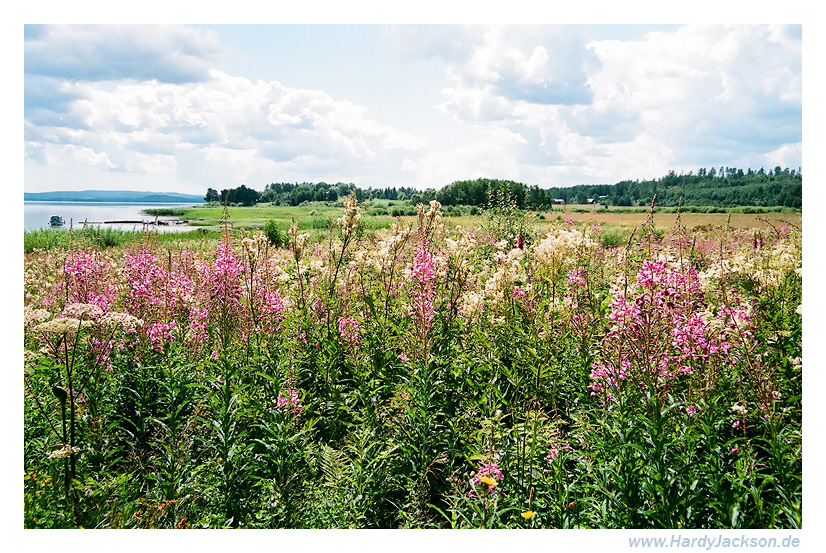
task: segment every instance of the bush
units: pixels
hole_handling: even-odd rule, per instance
[[[624,244],[624,239],[618,232],[614,231],[603,231],[600,237],[601,246],[606,249],[616,247]]]
[[[265,225],[263,230],[269,241],[272,246],[279,248],[286,246],[287,242],[287,237],[286,233],[279,229],[277,222],[274,219],[270,219]]]

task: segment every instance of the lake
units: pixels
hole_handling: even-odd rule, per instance
[[[104,221],[139,221],[154,222],[155,217],[142,213],[144,209],[176,207],[190,207],[193,203],[177,203],[133,204],[98,202],[52,202],[24,201],[24,231],[46,228],[50,228],[50,216],[57,215],[63,217],[65,224],[62,228],[69,229],[70,225],[75,229],[83,229],[83,222],[88,220],[90,225],[132,231],[141,231],[144,227],[142,223],[111,223],[103,224]],[[170,224],[147,227],[162,232],[177,232],[194,230],[192,226]],[[158,217],[159,220],[174,221],[177,217]]]

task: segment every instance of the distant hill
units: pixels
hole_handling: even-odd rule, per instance
[[[109,191],[99,190],[87,190],[85,191],[61,191],[34,193],[24,192],[24,201],[79,202],[103,202],[126,203],[205,203],[203,196],[170,192]]]

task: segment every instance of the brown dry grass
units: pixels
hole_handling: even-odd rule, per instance
[[[744,228],[771,230],[772,226],[777,229],[784,225],[802,228],[802,213],[785,214],[781,213],[750,214],[728,213],[685,213],[680,215],[681,223],[689,232],[721,230],[727,226],[731,229]],[[543,213],[545,219],[535,219],[534,227],[541,232],[547,230],[553,225],[558,224],[557,218],[564,220],[568,216],[575,222],[592,224],[599,223],[604,230],[614,230],[626,235],[635,227],[645,223],[648,213],[618,213],[610,212],[593,212],[587,213],[563,212]],[[466,216],[450,217],[445,219],[450,228],[460,225],[465,228],[472,228],[485,224],[485,216]],[[656,227],[666,230],[675,227],[677,213],[654,213],[654,223]],[[403,217],[402,221],[415,225],[415,217]]]
[[[689,230],[710,230],[716,228],[723,228],[728,224],[730,228],[745,228],[768,229],[772,226],[779,227],[785,224],[800,228],[802,223],[802,213],[767,213],[763,214],[719,213],[682,213],[680,217],[682,225]],[[603,225],[632,228],[644,222],[648,218],[648,213],[614,213],[610,212],[577,213],[569,212],[560,215],[564,218],[568,217],[577,222],[598,222]],[[671,228],[675,225],[678,214],[674,213],[654,213],[654,225],[663,228]]]

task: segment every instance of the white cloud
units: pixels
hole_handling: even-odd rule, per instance
[[[802,143],[795,143],[793,144],[786,144],[762,156],[764,162],[764,166],[768,169],[772,169],[777,166],[785,168],[795,169],[801,167],[802,151]]]
[[[544,171],[544,165],[569,166],[576,174],[601,176],[611,183],[623,178],[656,178],[671,169],[695,170],[698,166],[738,162],[748,167],[762,162],[763,153],[783,143],[801,140],[801,54],[798,27],[740,26],[689,26],[649,33],[633,40],[602,40],[586,42],[580,28],[518,28],[519,33],[506,26],[480,29],[470,40],[466,57],[455,56],[446,64],[445,75],[450,85],[441,90],[445,101],[438,107],[453,119],[474,126],[487,125],[538,137],[537,141],[514,156],[518,163],[515,174],[559,174],[558,170]],[[801,163],[793,150],[784,150],[794,167]]]
[[[299,167],[309,173],[298,177],[302,180],[313,178],[315,172],[338,181],[333,172],[349,173],[354,178],[375,171],[377,183],[386,164],[400,166],[402,157],[423,150],[424,140],[395,130],[369,118],[364,107],[333,98],[324,92],[286,87],[278,82],[252,81],[211,69],[208,81],[183,84],[159,83],[155,81],[123,84],[76,83],[70,88],[74,99],[67,107],[67,115],[81,124],[79,129],[62,128],[56,120],[52,125],[27,123],[27,135],[32,145],[27,149],[30,161],[39,162],[45,158],[38,144],[65,145],[62,155],[70,155],[111,169],[132,173],[152,173],[162,170],[179,172],[184,182],[198,159],[213,168],[224,164],[228,184],[238,179],[258,179],[248,185],[259,186],[283,178],[279,172]],[[48,154],[52,164],[60,161],[61,149],[51,148]],[[174,157],[185,155],[186,162],[175,164]]]
[[[97,152],[88,147],[80,147],[72,145],[66,145],[65,150],[67,154],[73,157],[77,160],[90,166],[94,167],[98,166],[110,169],[113,169],[117,166],[111,162],[108,155],[104,152]]]
[[[418,168],[418,164],[414,161],[407,158],[405,158],[402,163],[401,170],[404,171],[412,171],[417,169]]]
[[[176,157],[172,155],[158,154],[144,154],[140,152],[135,152],[127,163],[126,171],[132,173],[159,174],[167,174],[176,172],[178,164]]]
[[[119,79],[154,80],[177,83],[204,80],[210,67],[228,58],[230,52],[218,42],[216,35],[210,32],[204,33],[188,27],[176,25],[26,25],[24,29],[24,69],[26,73],[56,77],[97,81]]]

